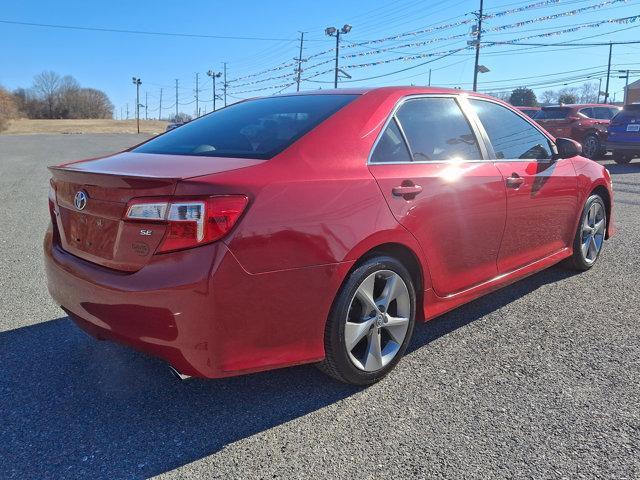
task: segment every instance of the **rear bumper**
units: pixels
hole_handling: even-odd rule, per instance
[[[607,141],[606,146],[607,150],[613,151],[614,150],[618,150],[640,152],[640,143],[634,142],[636,143],[630,142],[613,142]]]
[[[49,292],[75,323],[94,337],[116,341],[165,360],[183,374],[202,377],[215,378],[322,360],[324,356],[324,325],[340,279],[350,266],[348,262],[252,275],[245,271],[225,245],[220,242],[185,251],[153,256],[146,266],[134,273],[122,273],[104,268],[75,257],[53,244],[50,230],[44,240],[45,265]]]
[[[97,338],[113,340],[166,360],[182,373],[201,376],[211,373],[206,367],[209,359],[208,344],[210,333],[210,321],[212,314],[208,300],[210,285],[209,279],[217,259],[223,255],[218,245],[208,246],[199,249],[191,256],[180,254],[153,257],[145,268],[133,273],[122,273],[98,266],[70,254],[52,242],[52,235],[48,231],[44,242],[45,264],[48,289],[53,298],[81,328]],[[179,269],[175,261],[182,261]]]

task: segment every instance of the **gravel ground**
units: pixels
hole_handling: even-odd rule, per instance
[[[44,283],[40,243],[46,224],[47,164],[114,151],[139,141],[135,135],[0,136],[0,181],[4,234],[0,240],[0,297],[5,314],[0,318],[0,478],[145,478],[158,475],[164,478],[567,478],[640,479],[640,336],[638,332],[640,264],[636,249],[640,242],[640,161],[624,167],[606,162],[614,177],[619,235],[607,243],[598,265],[588,272],[576,275],[557,266],[418,327],[408,355],[387,379],[365,390],[334,383],[310,365],[226,380],[177,382],[160,362],[114,344],[94,341],[80,332],[48,298]]]

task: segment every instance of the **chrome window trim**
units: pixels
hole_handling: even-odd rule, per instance
[[[455,159],[453,160],[445,160],[423,161],[399,162],[382,162],[376,163],[376,162],[369,164],[374,166],[381,165],[398,165],[421,164],[425,165],[428,164],[450,164],[457,165],[469,163],[501,163],[505,162],[512,163],[529,163],[533,162],[542,163],[552,163],[556,160],[550,159],[499,159],[477,160],[459,160]]]
[[[470,119],[464,107],[459,99],[467,94],[443,93],[441,94],[416,94],[404,96],[397,101],[383,125],[369,153],[367,160],[367,165],[427,164],[470,163],[489,163],[494,161],[489,158],[489,153],[483,137],[475,122]],[[397,119],[396,114],[400,107],[406,102],[412,100],[421,98],[450,98],[454,100],[461,112],[475,138],[482,159],[466,160],[449,160],[413,161],[413,153],[410,146],[401,123]],[[406,147],[410,154],[411,160],[407,162],[372,162],[371,159],[374,152],[386,129],[392,120],[396,122],[405,142]]]

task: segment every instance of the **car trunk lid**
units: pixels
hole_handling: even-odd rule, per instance
[[[73,255],[108,268],[129,272],[137,271],[147,263],[162,241],[168,226],[160,222],[124,221],[127,205],[133,198],[146,197],[172,197],[178,183],[183,179],[237,169],[264,162],[256,159],[218,158],[191,156],[157,155],[125,152],[114,156],[63,165],[50,168],[55,195],[55,218],[62,248]]]

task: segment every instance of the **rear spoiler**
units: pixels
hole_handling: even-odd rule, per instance
[[[154,188],[174,185],[182,178],[156,176],[127,174],[116,172],[94,172],[72,168],[72,164],[69,166],[52,166],[48,167],[54,178],[58,180],[79,184],[96,185],[112,188]]]

